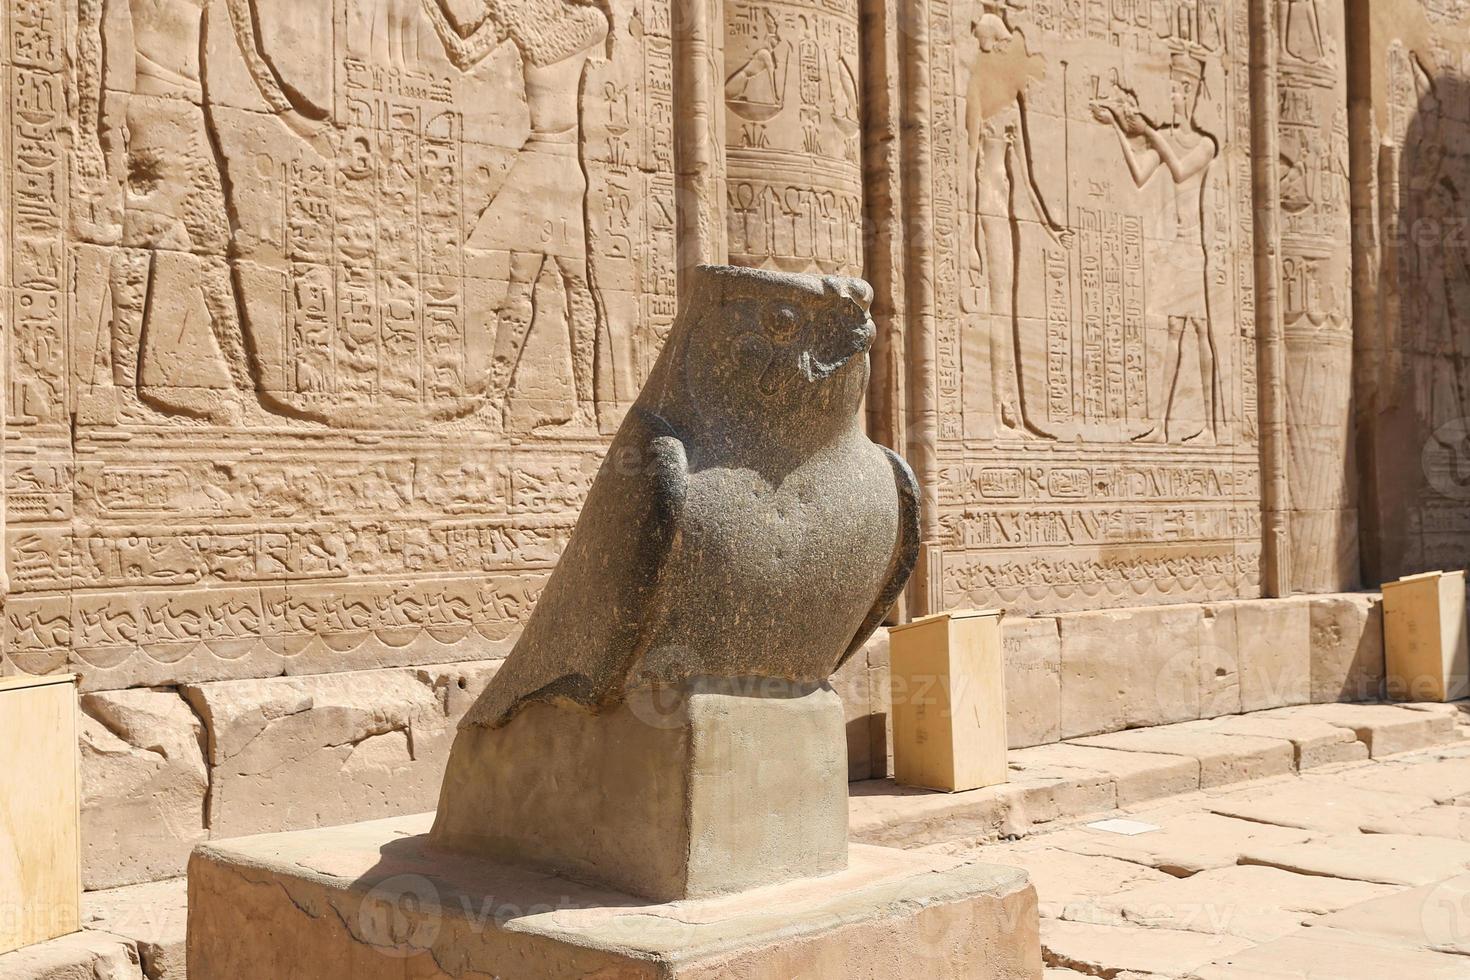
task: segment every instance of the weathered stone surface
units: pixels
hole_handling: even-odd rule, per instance
[[[1374,700],[1382,696],[1385,672],[1381,594],[1373,593],[1314,596],[1310,599],[1311,648],[1311,700],[1315,703],[1366,701]]]
[[[1237,633],[1237,619],[1231,606],[1207,603],[1202,609],[1199,666],[1201,695],[1200,716],[1204,718],[1239,714],[1241,710],[1240,643]]]
[[[126,939],[100,932],[84,931],[0,955],[0,977],[4,980],[143,980],[136,948]]]
[[[847,776],[842,705],[829,687],[766,683],[764,698],[739,682],[708,679],[686,693],[634,691],[615,709],[595,714],[540,702],[527,706],[512,723],[501,727],[466,726],[456,744],[477,767],[449,768],[445,782],[432,836],[437,846],[528,866],[663,902],[728,893],[795,878],[839,872],[847,862]]]
[[[1470,864],[1470,842],[1390,834],[1338,834],[1294,844],[1249,848],[1242,853],[1241,864],[1260,864],[1308,874],[1322,875],[1351,880],[1406,886],[1415,886],[1462,874]]]
[[[136,946],[142,974],[149,980],[186,980],[187,880],[182,877],[163,881],[87,893],[83,899],[84,928],[125,938]]]
[[[1439,837],[1470,842],[1470,808],[1459,806],[1440,806],[1436,805],[1393,815],[1378,817],[1363,822],[1360,829],[1366,833],[1412,835],[1430,837]]]
[[[1185,877],[1210,869],[1235,866],[1243,852],[1254,847],[1283,845],[1305,841],[1310,837],[1308,832],[1226,817],[1206,812],[1191,811],[1177,814],[1160,815],[1151,813],[1135,814],[1136,818],[1160,826],[1159,831],[1127,836],[1081,827],[1048,838],[1053,846],[1082,854],[1111,857],[1145,865],[1174,876]]]
[[[1014,749],[1056,742],[1061,738],[1061,643],[1057,619],[1045,617],[1008,617],[1002,617],[1000,626],[1006,666],[1007,735],[1010,748]]]
[[[1119,732],[1076,740],[1077,744],[1101,748],[1181,756],[1197,760],[1200,788],[1207,788],[1288,773],[1294,770],[1294,752],[1291,742],[1245,735],[1230,735],[1183,725]]]
[[[427,821],[413,818],[209,845],[197,852],[190,867],[190,980],[278,980],[283,976],[349,975],[358,980],[498,976],[508,980],[538,980],[551,975],[709,980],[736,975],[766,980],[805,976],[848,976],[954,980],[1032,980],[1041,974],[1035,895],[1021,871],[953,858],[855,846],[851,868],[834,876],[720,898],[662,905],[426,848]],[[247,923],[271,921],[271,943],[255,942]],[[493,901],[491,915],[478,911]]]
[[[1199,606],[1117,610],[1069,615],[1058,618],[1061,647],[1061,737],[1068,738],[1117,731],[1124,728],[1191,720],[1200,717],[1199,655],[1202,614]]]
[[[1013,769],[1007,784],[1015,792],[1006,827],[1007,834],[1026,834],[1037,825],[1109,811],[1118,806],[1116,782],[1110,773],[1060,768],[1034,767],[1026,770]]]
[[[1315,980],[1320,977],[1330,977],[1334,980],[1382,980],[1386,977],[1412,976],[1417,980],[1459,980],[1465,976],[1465,965],[1462,957],[1373,944],[1356,935],[1336,929],[1312,928],[1225,956],[1188,974],[1188,980],[1259,980],[1265,976],[1275,980]]]
[[[1368,823],[1419,809],[1431,802],[1429,798],[1391,793],[1350,785],[1336,776],[1329,778],[1310,778],[1255,788],[1247,788],[1209,801],[1207,805],[1212,812],[1265,824],[1327,832],[1351,833]]]
[[[211,837],[218,838],[346,823],[365,818],[433,810],[456,723],[499,665],[488,662],[415,669],[397,669],[247,681],[230,681],[186,687],[185,694],[208,729],[210,770],[209,823]]]
[[[1129,862],[1109,857],[1085,855],[1045,846],[1042,838],[1041,844],[997,845],[970,849],[969,854],[984,861],[1021,868],[1026,872],[1037,894],[1039,912],[1044,917],[1061,917],[1065,911],[1070,918],[1085,920],[1085,911],[1112,895],[1140,887],[1172,880],[1161,872]]]
[[[204,754],[204,729],[199,719],[176,691],[141,689],[84,695],[81,702],[80,754],[81,758],[83,881],[87,889],[109,888],[181,875],[191,849],[207,837],[205,808],[211,785]]]
[[[1248,948],[1253,943],[1238,937],[1186,931],[1107,925],[1047,918],[1042,921],[1041,934],[1044,957],[1048,965],[1074,968],[1090,976],[1116,976],[1129,971],[1151,977],[1177,977],[1218,958]]]
[[[958,793],[944,793],[902,786],[889,779],[853,783],[850,787],[849,828],[852,840],[870,844],[897,847],[913,847],[959,840],[978,842],[997,839],[1013,827],[1013,813],[1020,804],[1018,789],[1007,784]]]
[[[1456,739],[1454,718],[1446,715],[1382,705],[1322,704],[1283,709],[1283,715],[1312,718],[1352,730],[1368,746],[1372,758],[1377,759],[1389,755],[1420,749]]]
[[[1342,783],[1378,792],[1398,795],[1408,799],[1429,799],[1437,803],[1455,803],[1470,797],[1470,767],[1461,759],[1428,759],[1417,755],[1342,774]]]
[[[1291,743],[1298,771],[1334,764],[1366,760],[1369,755],[1367,746],[1358,740],[1353,731],[1313,719],[1250,714],[1202,721],[1182,726],[1222,734],[1283,739]]]
[[[1310,601],[1304,598],[1281,600],[1265,600],[1228,603],[1218,610],[1217,616],[1234,615],[1239,666],[1241,709],[1246,712],[1305,703],[1311,701],[1311,638]]]
[[[1008,759],[1012,768],[1023,773],[1033,770],[1071,770],[1079,773],[1094,772],[1105,774],[1115,781],[1117,806],[1127,806],[1153,799],[1189,792],[1199,788],[1199,765],[1195,760],[1179,756],[1091,747],[1069,742],[1060,744],[1039,746],[1011,752]]]
[[[851,781],[872,778],[873,725],[871,674],[867,660],[865,647],[846,662],[831,678],[830,684],[841,701],[846,723],[845,730],[848,777]]]
[[[1204,870],[1187,878],[1170,878],[1157,882],[1126,887],[1102,898],[1093,908],[1068,906],[1066,917],[1078,921],[1106,922],[1102,915],[1110,912],[1122,924],[1235,936],[1261,943],[1294,932],[1311,919],[1395,892],[1392,886],[1293,873],[1270,867],[1248,865]],[[1038,895],[1046,895],[1038,883]]]
[[[1315,925],[1408,948],[1470,956],[1470,930],[1467,926],[1465,911],[1470,901],[1470,875],[1457,875],[1412,889],[1394,891],[1388,895],[1341,910],[1318,920]]]

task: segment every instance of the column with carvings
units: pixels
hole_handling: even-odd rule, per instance
[[[1297,592],[1331,592],[1355,588],[1359,585],[1358,524],[1353,476],[1352,401],[1352,265],[1346,46],[1342,4],[1331,0],[1287,0],[1275,4],[1278,73],[1277,166],[1277,205],[1280,234],[1279,299],[1284,345],[1287,470],[1290,516],[1290,588]]]
[[[859,0],[724,0],[724,83],[727,196],[725,211],[730,262],[794,272],[863,274],[862,220],[863,216],[862,119]]]

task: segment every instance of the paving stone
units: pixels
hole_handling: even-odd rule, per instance
[[[853,782],[849,786],[849,833],[852,840],[863,843],[910,848],[952,841],[982,842],[995,840],[1004,835],[1011,823],[1013,810],[1018,806],[1020,794],[1011,786],[1003,785],[958,793],[947,793],[901,786],[891,779]]]
[[[1116,784],[1112,776],[1103,772],[1076,769],[1037,767],[1023,770],[1013,768],[1007,785],[1015,794],[1006,830],[1006,834],[1023,835],[1039,824],[1103,813],[1115,809],[1118,803]]]
[[[1095,736],[1077,740],[1077,744],[1101,748],[1169,754],[1195,759],[1199,762],[1200,787],[1206,788],[1294,772],[1294,752],[1290,743],[1283,740],[1239,735],[1228,735],[1176,725],[1149,729],[1140,729]]]
[[[1319,704],[1279,709],[1283,716],[1312,718],[1350,729],[1368,746],[1371,757],[1375,759],[1394,754],[1420,749],[1454,740],[1456,736],[1454,720],[1447,715],[1386,705]]]
[[[1306,920],[1396,892],[1395,886],[1299,874],[1264,866],[1233,866],[1206,870],[1187,878],[1170,878],[1157,882],[1133,886],[1091,903],[1096,908],[1113,915],[1123,924],[1238,936],[1258,942],[1274,939],[1298,929]],[[1068,905],[1064,917],[1084,921],[1090,909],[1084,904]]]
[[[100,932],[84,931],[0,955],[0,980],[143,980],[136,947],[124,938]]]
[[[1126,970],[1163,977],[1176,977],[1252,946],[1250,941],[1237,937],[1176,930],[1104,925],[1048,918],[1041,921],[1041,935],[1046,965],[1070,968],[1091,976],[1116,977]]]
[[[1358,829],[1366,833],[1385,834],[1402,834],[1470,841],[1470,807],[1436,805],[1406,813],[1367,822]]]
[[[1340,930],[1358,936],[1380,939],[1387,943],[1412,948],[1470,956],[1470,875],[1461,875],[1407,890],[1400,890],[1317,919],[1312,925]]]
[[[134,943],[138,951],[142,973],[150,980],[186,980],[187,878],[169,880],[87,893],[83,898],[83,927],[122,937]]]
[[[1117,806],[1124,806],[1196,790],[1199,786],[1199,766],[1197,761],[1179,756],[1098,748],[1068,742],[1016,750],[1009,754],[1010,765],[1017,771],[1063,769],[1105,773],[1115,781]]]
[[[1242,864],[1260,864],[1305,874],[1323,875],[1343,879],[1409,886],[1422,885],[1462,873],[1470,866],[1470,843],[1441,838],[1388,834],[1336,834],[1295,844],[1247,848],[1240,858]]]
[[[1312,927],[1270,942],[1223,956],[1189,974],[1187,980],[1392,980],[1463,980],[1470,975],[1470,965],[1461,957],[1371,944],[1340,930]]]
[[[1249,787],[1210,800],[1205,806],[1214,813],[1269,824],[1326,832],[1354,832],[1364,824],[1420,809],[1432,802],[1431,798],[1382,792],[1344,783],[1335,776],[1308,776],[1301,779],[1258,787]]]
[[[1095,905],[1098,900],[1136,887],[1174,880],[1162,872],[1131,862],[1103,856],[1094,856],[1042,845],[1046,837],[1035,843],[993,845],[971,850],[966,853],[989,863],[1021,868],[1027,871],[1036,890],[1040,912],[1044,916],[1060,917],[1066,909]]]
[[[1214,731],[1225,734],[1284,739],[1292,744],[1295,758],[1295,767],[1300,770],[1341,763],[1363,761],[1369,757],[1367,746],[1358,740],[1352,731],[1314,719],[1276,716],[1268,717],[1258,712],[1191,723],[1183,727]]]
[[[1175,876],[1189,876],[1208,869],[1237,865],[1242,853],[1249,848],[1277,846],[1302,842],[1310,838],[1309,832],[1226,817],[1207,812],[1190,812],[1151,820],[1160,826],[1160,830],[1134,836],[1124,836],[1081,827],[1043,838],[1051,845],[1078,853],[1112,857],[1145,865]]]
[[[1470,794],[1470,765],[1461,759],[1416,758],[1408,760],[1394,760],[1382,764],[1344,773],[1339,777],[1342,783],[1382,792],[1432,800],[1437,803],[1451,803]]]

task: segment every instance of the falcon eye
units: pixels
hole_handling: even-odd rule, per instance
[[[775,314],[767,319],[765,323],[766,332],[774,339],[778,341],[788,341],[796,331],[798,323],[798,315],[794,310],[788,307],[780,307]]]

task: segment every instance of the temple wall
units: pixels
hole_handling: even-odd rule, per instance
[[[909,459],[923,488],[923,554],[899,617],[970,605],[1035,616],[1009,636],[1018,737],[1043,741],[1114,723],[1085,715],[1115,675],[1184,677],[1118,725],[1238,709],[1249,652],[1220,623],[1292,620],[1294,691],[1373,693],[1306,655],[1308,612],[1271,603],[1296,593],[1339,593],[1470,559],[1470,252],[1470,55],[1466,0],[12,0],[0,8],[0,433],[4,449],[1,673],[82,674],[94,887],[172,874],[189,846],[208,836],[355,818],[362,793],[426,809],[456,717],[511,646],[569,535],[601,458],[678,312],[683,272],[710,260],[870,279],[877,334],[867,408],[871,434]],[[854,775],[884,771],[887,659],[875,646],[845,676]],[[261,807],[308,784],[328,788],[316,816]],[[1129,643],[1152,617],[1178,622],[1183,645]],[[131,822],[162,828],[131,856],[105,843]]]
[[[1456,0],[1393,1],[1350,6],[1357,29],[1354,70],[1355,209],[1354,233],[1359,271],[1357,373],[1368,465],[1364,467],[1368,526],[1364,539],[1368,577],[1382,579],[1464,563],[1470,540],[1466,460],[1470,439],[1470,336],[1463,311],[1470,308],[1469,246],[1465,194],[1470,188],[1470,46],[1463,41],[1470,22],[1470,5]]]

